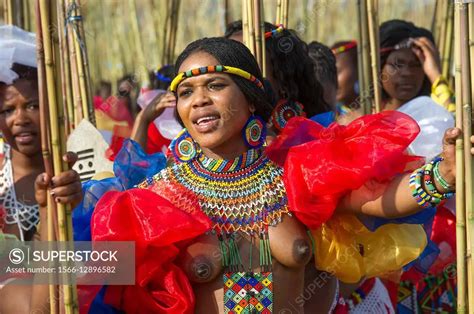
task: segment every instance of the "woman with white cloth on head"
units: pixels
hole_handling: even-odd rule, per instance
[[[9,234],[8,239],[17,238],[22,241],[47,240],[47,226],[46,203],[48,186],[56,202],[75,204],[79,203],[82,197],[79,176],[75,171],[70,170],[52,178],[45,173],[41,148],[38,87],[36,60],[35,35],[11,25],[0,27],[0,127],[2,134],[0,177],[0,217],[4,217],[0,224],[0,233]],[[48,285],[35,285],[31,286],[15,285],[15,277],[7,278],[3,270],[0,274],[0,313],[29,313],[35,310],[49,312]],[[74,163],[76,156],[68,152],[63,158],[67,163]],[[3,235],[0,241],[6,241]]]

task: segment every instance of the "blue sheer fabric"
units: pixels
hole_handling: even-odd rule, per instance
[[[323,113],[314,116],[310,118],[311,120],[316,122],[325,127],[328,127],[331,123],[335,122],[335,112],[331,111]]]
[[[91,241],[91,230],[90,223],[94,209],[99,199],[106,193],[110,191],[123,191],[132,188],[139,183],[157,173],[166,167],[166,157],[161,153],[149,155],[145,153],[139,144],[129,138],[124,143],[114,162],[113,168],[115,177],[99,180],[90,180],[83,184],[83,201],[73,211],[72,217],[73,221],[74,241]],[[89,309],[89,313],[123,313],[116,310],[112,307],[104,303],[103,299],[106,291],[106,286],[103,286],[93,301]]]

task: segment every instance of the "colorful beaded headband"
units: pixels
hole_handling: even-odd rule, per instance
[[[271,31],[267,32],[265,32],[265,34],[264,38],[267,39],[271,37],[273,37],[280,33],[284,30],[283,24],[280,24],[277,28]]]
[[[354,48],[357,47],[357,43],[356,41],[352,41],[348,43],[339,47],[331,49],[334,55],[336,55],[344,52]]]
[[[236,75],[246,79],[256,84],[258,88],[262,89],[264,91],[263,83],[259,80],[253,75],[248,72],[238,68],[229,66],[219,65],[214,66],[209,66],[192,69],[184,72],[179,73],[173,80],[170,85],[169,90],[172,92],[176,92],[178,86],[181,82],[187,78],[203,74],[212,73],[224,73]]]

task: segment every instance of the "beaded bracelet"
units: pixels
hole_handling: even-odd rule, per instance
[[[424,199],[434,205],[438,205],[441,201],[441,197],[435,196],[437,195],[441,195],[438,193],[435,195],[426,190],[428,188],[426,178],[430,179],[431,176],[429,171],[427,171],[427,167],[429,164],[422,166],[419,171],[420,175],[419,175],[415,178],[416,182],[416,187],[418,192],[420,196],[424,197]],[[426,189],[423,188],[422,181],[422,177],[424,180],[425,185],[424,186]],[[435,193],[437,192],[436,188],[432,185],[433,190],[434,189]]]
[[[438,191],[433,182],[434,169],[438,167],[439,163],[444,159],[441,157],[437,157],[431,161],[431,162],[416,170],[411,174],[409,184],[412,189],[412,195],[415,199],[420,207],[424,209],[429,207],[438,205],[442,200],[450,198],[455,194],[452,192],[448,192],[443,194]],[[423,188],[422,181],[422,177],[424,180],[424,186],[426,190]],[[439,181],[438,177],[435,178]]]
[[[440,164],[439,162],[434,165],[433,170],[434,177],[438,182],[445,190],[449,191],[453,190],[453,187],[445,181],[445,179],[441,176],[439,168],[439,164]]]
[[[439,163],[442,159],[443,158],[437,157],[434,159],[429,163],[424,166],[424,180],[425,186],[427,189],[430,195],[434,196],[436,198],[441,199],[444,197],[438,191],[434,185],[432,178],[432,173],[433,167],[434,165]]]
[[[443,194],[439,193],[435,186],[434,187],[433,182],[431,178],[434,177],[430,174],[434,173],[434,168],[438,168],[438,176],[434,176],[436,177],[434,178],[440,182],[440,178],[448,187],[450,185],[442,178],[439,172],[439,163],[445,159],[443,158],[438,156],[430,162],[430,169],[432,169],[429,174],[429,178],[431,185],[431,187],[435,190],[438,195],[441,195],[441,199],[447,199],[451,198],[454,194],[454,192],[452,192],[452,188],[450,189],[445,189],[449,191]],[[426,180],[425,181],[425,185],[429,185]],[[445,188],[443,185],[441,187]]]
[[[419,206],[424,209],[431,207],[431,196],[428,195],[421,187],[421,177],[423,174],[423,168],[421,168],[416,170],[411,174],[409,182],[409,185],[412,189],[412,195],[415,199]]]

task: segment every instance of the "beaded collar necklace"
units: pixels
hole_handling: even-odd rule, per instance
[[[218,239],[225,271],[223,275],[225,313],[271,313],[273,309],[272,268],[272,258],[268,233],[268,228],[281,222],[283,214],[289,215],[286,192],[283,181],[283,169],[270,161],[261,149],[250,150],[233,160],[218,160],[207,157],[201,153],[190,161],[174,164],[141,184],[141,188],[148,187],[167,198],[177,206],[192,202],[184,200],[186,190],[197,197],[200,208],[213,223],[212,232]],[[251,242],[250,249],[254,246],[255,241],[259,242],[260,272],[254,272],[251,258],[245,267],[237,243],[237,236],[239,232],[249,235]],[[178,191],[175,196],[173,191]]]

